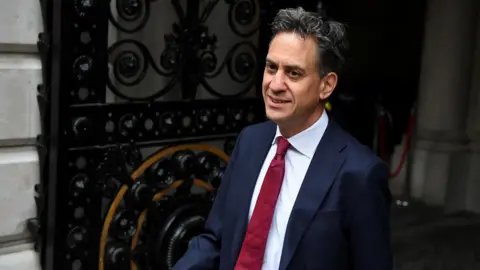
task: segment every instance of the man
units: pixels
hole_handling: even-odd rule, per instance
[[[188,250],[175,266],[174,270],[201,269],[241,270],[312,269],[337,270],[392,270],[392,263],[389,230],[389,205],[391,200],[387,180],[389,174],[388,167],[368,149],[360,144],[329,119],[323,107],[324,101],[336,87],[339,69],[344,61],[342,53],[346,46],[344,27],[340,23],[323,20],[317,15],[298,8],[282,10],[277,14],[272,26],[274,35],[269,48],[263,82],[263,95],[267,115],[270,121],[248,127],[241,132],[207,222],[205,233],[193,239]]]

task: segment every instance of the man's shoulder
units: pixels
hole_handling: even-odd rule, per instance
[[[354,137],[346,131],[339,127],[341,136],[340,136],[346,145],[345,149],[346,153],[347,161],[351,167],[354,167],[358,169],[368,170],[372,166],[380,164],[386,165],[384,161],[369,147],[361,143]]]
[[[372,149],[361,143],[354,137],[345,131],[343,131],[341,136],[347,146],[344,148],[345,154],[345,162],[342,170],[342,175],[349,177],[343,178],[348,181],[344,182],[349,188],[344,190],[348,190],[352,192],[362,192],[366,190],[370,190],[373,185],[378,187],[383,186],[388,183],[389,171],[389,165],[379,157]]]
[[[270,120],[269,120],[262,122],[251,125],[248,126],[243,129],[241,133],[242,137],[249,137],[253,136],[254,137],[263,134],[265,134],[265,132],[270,132],[275,131],[276,127],[276,124]]]

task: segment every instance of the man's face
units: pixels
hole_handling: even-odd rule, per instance
[[[267,117],[278,124],[293,125],[299,121],[308,121],[308,119],[315,111],[319,110],[319,101],[328,97],[333,90],[331,83],[327,80],[321,78],[318,69],[318,53],[317,45],[313,38],[303,38],[294,33],[278,33],[271,42],[268,52],[262,87],[262,91],[265,104]],[[336,75],[333,74],[335,81],[336,85]],[[330,73],[326,78],[333,76]]]

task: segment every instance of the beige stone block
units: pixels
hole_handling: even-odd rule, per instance
[[[24,233],[26,230],[26,220],[36,216],[36,208],[34,200],[34,185],[39,182],[38,156],[35,147],[6,147],[0,149],[0,170],[1,174],[0,205],[0,238],[3,238]]]
[[[20,145],[32,143],[33,139],[40,131],[40,123],[38,105],[36,99],[36,87],[41,81],[41,64],[39,59],[36,55],[6,54],[0,54],[0,145]]]
[[[39,255],[32,250],[23,250],[23,251],[11,253],[0,255],[0,269],[5,270],[41,270],[40,266],[38,256]]]
[[[42,18],[40,4],[38,0],[16,0],[14,1],[2,1],[0,12],[0,51],[15,51],[30,52],[37,51],[36,47],[37,37],[39,32],[43,31],[43,20]]]

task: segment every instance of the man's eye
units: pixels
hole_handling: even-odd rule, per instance
[[[276,67],[275,66],[271,64],[267,64],[267,66],[266,64],[267,70],[271,71],[275,71],[276,69]]]
[[[299,72],[295,71],[291,71],[289,75],[291,76],[289,77],[296,78],[297,78],[301,76],[301,74]]]

